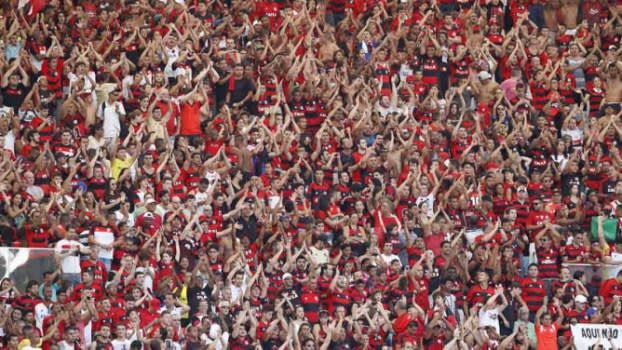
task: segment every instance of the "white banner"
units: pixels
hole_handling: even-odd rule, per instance
[[[605,350],[617,350],[622,349],[622,326],[603,324],[576,324],[571,326],[571,329],[575,347],[579,350],[588,350],[597,349],[600,347],[593,347],[596,345],[600,345]]]

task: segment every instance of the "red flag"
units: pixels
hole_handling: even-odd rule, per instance
[[[45,5],[45,0],[20,0],[18,6],[19,9],[22,9],[25,18],[32,18],[36,16],[40,12],[44,9]]]

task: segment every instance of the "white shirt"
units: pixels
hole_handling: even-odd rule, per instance
[[[134,227],[135,223],[135,219],[133,215],[130,212],[129,214],[127,217],[127,218],[119,211],[121,210],[117,210],[114,214],[115,214],[115,218],[118,224],[123,221],[125,221],[129,228],[130,227]]]
[[[84,83],[83,86],[83,91],[91,93],[95,87],[92,83],[91,80],[94,82],[96,81],[96,76],[95,72],[91,71],[90,71],[85,75],[81,77],[81,78],[73,72],[69,73],[68,77],[70,82],[69,87],[69,91],[71,91],[74,85],[81,79],[82,79]],[[86,77],[88,76],[89,78]]]
[[[187,75],[186,76],[188,80],[192,80],[192,70],[188,68],[183,67],[179,67],[174,70],[174,73],[177,78],[178,77],[183,75]]]
[[[165,48],[165,53],[168,58],[167,64],[165,67],[164,71],[165,75],[169,78],[172,78],[176,76],[174,71],[173,68],[173,63],[175,63],[179,57],[180,55],[180,51],[181,51],[179,47],[176,46],[172,48]]]
[[[114,350],[129,350],[130,348],[131,341],[128,339],[122,341],[117,339],[115,339],[111,341],[111,345],[112,345]]]
[[[194,201],[196,206],[198,203],[203,202],[207,200],[209,196],[207,190],[206,192],[202,192],[198,190],[194,193],[195,199]],[[199,211],[203,212],[203,208],[200,208]]]
[[[385,117],[389,114],[391,113],[398,112],[398,114],[401,110],[399,107],[391,103],[390,105],[385,107],[379,103],[377,103],[374,107],[375,110],[380,113],[381,116]]]
[[[13,154],[15,153],[14,148],[15,140],[15,136],[12,130],[9,130],[6,135],[4,135],[3,149],[8,150],[10,150]]]
[[[210,183],[210,184],[216,181],[216,180],[220,180],[220,175],[215,171],[207,171],[204,176],[205,180],[206,178]]]
[[[168,311],[172,316],[176,316],[181,317],[182,313],[182,308],[174,306],[172,309],[169,309],[169,308],[165,306],[161,308],[159,312],[160,314],[165,311]]]
[[[83,336],[82,339],[84,339],[85,344],[88,346],[92,343],[93,325],[92,321],[89,320],[88,323],[85,324],[83,332]],[[82,314],[88,313],[87,312],[87,311],[83,309]]]
[[[104,147],[106,143],[106,139],[104,138],[98,140],[94,137],[93,136],[89,136],[88,138],[88,142],[87,149],[98,149]]]
[[[74,344],[69,344],[64,340],[58,343],[58,345],[60,350],[75,350],[75,348]]]
[[[104,138],[118,138],[120,133],[120,117],[126,114],[123,104],[117,101],[112,104],[106,101],[98,108],[98,117],[103,120]]]
[[[37,304],[36,304],[34,309],[36,326],[39,330],[43,332],[43,321],[49,314],[49,310],[47,306],[43,303],[39,303]]]
[[[401,262],[398,255],[392,254],[381,254],[380,256],[385,263],[385,264],[389,265],[393,262],[392,261],[396,260],[400,261],[400,266],[401,264]]]
[[[489,326],[495,328],[496,332],[499,333],[499,313],[498,308],[494,307],[489,309],[482,308],[479,312],[479,327],[482,328]]]
[[[416,202],[417,207],[420,204],[427,201],[428,205],[427,214],[430,218],[434,216],[434,202],[435,198],[433,194],[431,193],[425,196],[421,196],[417,197]]]
[[[129,338],[130,341],[138,340],[138,335],[140,334],[141,336],[145,334],[144,333],[142,329],[140,329],[136,332],[133,330],[128,330]]]
[[[563,136],[570,136],[574,148],[581,149],[582,147],[583,134],[583,130],[581,129],[562,129],[561,134]]]
[[[39,201],[44,197],[44,193],[43,189],[39,186],[35,185],[30,185],[32,186],[28,186],[26,190],[27,193],[32,196],[35,201]]]
[[[68,273],[77,274],[81,273],[80,262],[80,257],[76,254],[71,254],[73,255],[66,256],[62,258],[61,265],[63,273]],[[78,252],[86,247],[79,242],[72,240],[62,239],[56,243],[55,249],[55,253],[59,254],[68,252],[69,251],[74,251]]]
[[[314,259],[318,265],[318,266],[329,262],[329,253],[328,249],[323,249],[321,250],[313,246],[309,248],[309,249]]]
[[[247,287],[246,283],[247,279],[247,275],[245,273],[241,286],[239,287],[235,286],[232,282],[229,287],[231,291],[231,298],[230,302],[238,301],[238,303],[241,299],[241,296],[244,294]]]
[[[40,350],[42,349],[38,347],[34,347],[29,345],[30,346],[26,346],[21,349],[23,350]]]
[[[105,245],[114,244],[114,234],[111,229],[105,228],[96,228],[94,231],[94,239],[96,243]],[[105,249],[101,248],[97,257],[107,259],[113,259],[113,248],[109,249]]]
[[[8,107],[3,105],[0,105],[0,118],[3,118],[9,115],[13,110],[13,108],[12,107]]]
[[[447,307],[452,314],[457,316],[456,313],[456,308],[455,301],[456,303],[456,298],[454,295],[450,294],[448,295],[443,297],[444,302]]]

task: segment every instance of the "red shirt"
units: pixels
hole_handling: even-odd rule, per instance
[[[541,324],[535,327],[535,331],[538,341],[538,350],[553,350],[558,348],[557,343],[557,334],[559,329],[559,325],[555,322],[548,327]]]
[[[96,280],[94,279],[90,287],[83,283],[81,283],[75,286],[74,291],[72,297],[73,301],[79,302],[81,299],[85,290],[92,290],[92,297],[96,300],[101,300],[104,295],[104,291],[101,280]]]
[[[399,316],[394,320],[392,324],[394,333],[398,335],[398,336],[407,331],[408,323],[412,320],[410,315],[406,312],[405,313]]]
[[[552,223],[554,222],[554,218],[550,213],[543,211],[532,211],[528,214],[526,226],[532,226],[544,224],[544,223],[547,219]],[[531,238],[535,237],[536,234],[542,229],[537,229],[539,230],[534,230],[531,232],[532,234]]]
[[[85,271],[86,269],[90,269],[93,271],[95,279],[103,281],[108,281],[108,273],[106,267],[104,263],[98,260],[94,262],[90,260],[84,260],[80,262],[81,271]]]
[[[180,135],[201,135],[200,114],[201,103],[197,100],[192,104],[188,103],[182,103],[181,106],[180,131]]]
[[[612,302],[614,296],[622,296],[622,285],[615,278],[611,278],[604,282],[600,290],[600,294],[604,299],[606,305]]]
[[[424,277],[420,279],[416,279],[419,289],[415,294],[415,302],[425,311],[430,310],[429,295],[429,279]],[[414,283],[412,288],[414,290]]]
[[[482,288],[479,284],[474,286],[468,291],[467,296],[467,301],[470,307],[477,303],[485,303],[487,299],[495,293],[494,288],[490,287]]]
[[[543,281],[538,279],[534,280],[528,277],[523,279],[522,279],[520,284],[522,292],[522,298],[525,302],[529,310],[535,312],[542,306],[546,292],[545,286]]]

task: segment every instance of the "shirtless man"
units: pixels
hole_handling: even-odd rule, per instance
[[[613,107],[616,113],[620,111],[620,101],[622,101],[622,78],[620,72],[622,69],[622,62],[618,61],[614,64],[611,64],[607,69],[607,74],[602,77],[606,82],[607,89],[605,89],[605,106],[610,105]]]
[[[485,71],[480,71],[477,75],[477,80],[471,75],[471,86],[473,87],[474,93],[478,96],[478,100],[483,103],[490,103],[494,99],[494,95],[495,91],[499,85],[494,81],[492,80],[492,76],[489,72]]]
[[[246,137],[239,135],[234,137],[235,146],[233,147],[233,151],[239,159],[240,168],[244,174],[245,180],[249,180],[254,170],[252,161],[253,153],[249,150]]]
[[[557,28],[558,24],[558,11],[560,10],[561,6],[560,0],[551,0],[545,2],[544,9],[544,22],[548,28]]]
[[[567,28],[572,29],[576,28],[578,23],[579,0],[562,0],[562,10],[563,22]]]
[[[339,47],[335,44],[335,40],[330,32],[325,32],[320,39],[320,50],[319,48],[320,60],[323,62],[327,62],[333,60],[335,52],[339,50]]]

